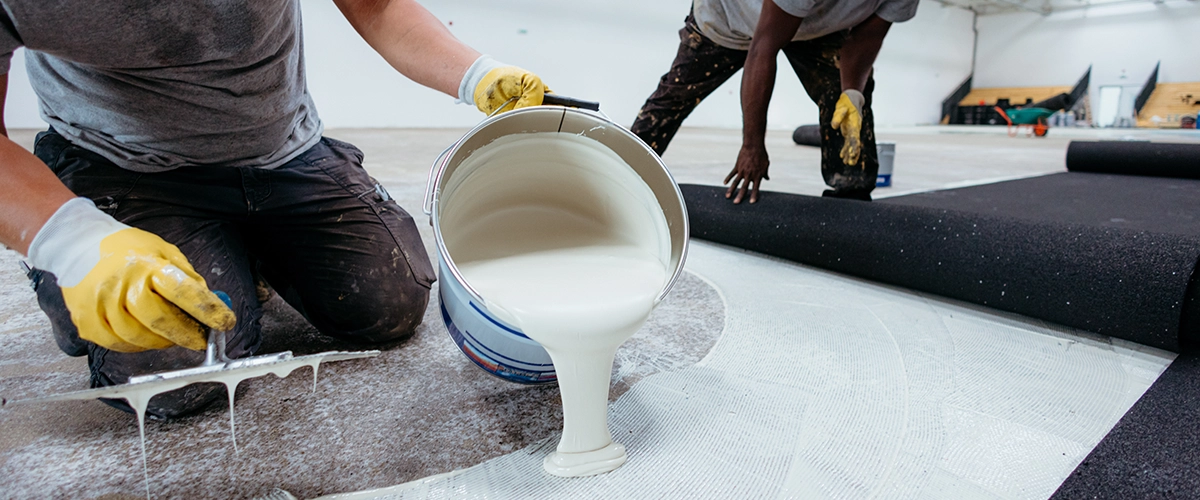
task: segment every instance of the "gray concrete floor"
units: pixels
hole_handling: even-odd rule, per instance
[[[470,364],[452,344],[438,315],[434,300],[417,335],[406,343],[387,347],[379,358],[325,364],[315,394],[306,370],[281,380],[268,376],[243,383],[236,406],[239,452],[231,446],[227,410],[219,405],[191,418],[147,424],[147,445],[150,489],[154,497],[221,498],[255,497],[279,486],[302,497],[385,486],[470,466],[496,456],[517,451],[554,436],[562,424],[556,387],[515,385],[494,378]],[[136,498],[145,494],[135,419],[96,401],[10,406],[0,409],[0,497]],[[1194,136],[1146,132],[1053,130],[1048,138],[1009,137],[995,128],[918,127],[878,131],[879,139],[898,143],[893,187],[876,191],[876,197],[1062,171],[1068,139],[1133,135],[1157,140],[1198,141]],[[59,353],[18,264],[19,254],[0,250],[0,395],[10,399],[86,388],[85,361]],[[642,376],[692,365],[706,354],[722,332],[725,310],[719,292],[700,279],[687,274],[642,330],[619,351],[611,396],[614,400]],[[449,129],[355,130],[328,130],[327,135],[357,144],[366,154],[365,166],[418,221],[430,253],[434,256],[432,233],[420,209],[428,167],[437,154],[466,131]],[[680,183],[718,184],[730,171],[740,143],[739,131],[684,128],[663,158]],[[815,195],[824,189],[819,172],[820,150],[791,144],[789,131],[772,131],[767,138],[773,164],[765,189]],[[354,348],[323,337],[277,297],[266,304],[264,353],[290,349],[299,354]],[[30,148],[35,131],[15,130],[11,137]]]

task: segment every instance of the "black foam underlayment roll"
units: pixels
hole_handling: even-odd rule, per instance
[[[802,125],[795,129],[792,137],[794,142],[799,145],[819,147],[822,145],[821,131],[819,125]]]
[[[1187,179],[1072,172],[1064,172],[1048,175],[975,186],[913,194],[882,199],[880,203],[966,211],[983,214],[1069,224],[1078,224],[1187,235],[1200,237],[1200,181]]]
[[[725,187],[681,185],[690,217],[692,236],[880,282],[926,292],[1178,352],[1181,345],[1181,323],[1189,282],[1200,256],[1200,237],[1120,228],[1040,221],[952,210],[766,192],[756,204],[734,205],[724,197]]]
[[[1069,171],[1200,179],[1200,144],[1168,143],[1124,141],[1072,141],[1068,146],[1066,162]]]

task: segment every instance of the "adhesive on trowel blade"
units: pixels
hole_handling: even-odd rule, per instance
[[[135,412],[138,424],[144,477],[147,498],[151,498],[145,435],[145,413],[149,402],[154,396],[196,383],[220,383],[226,386],[229,400],[231,438],[237,451],[234,418],[234,395],[239,384],[246,379],[272,374],[279,378],[285,378],[298,368],[309,365],[313,371],[313,389],[316,390],[316,380],[320,363],[324,361],[334,361],[376,356],[378,351],[359,352],[331,352],[295,357],[274,363],[242,368],[229,372],[210,372],[163,380],[120,385],[78,391],[16,402],[38,402],[100,399],[124,399]]]
[[[627,165],[586,138],[558,136],[543,143],[534,138],[498,146],[511,146],[504,155],[492,155],[488,165],[473,174],[470,183],[488,190],[480,196],[463,196],[468,200],[456,220],[454,213],[443,214],[443,236],[465,280],[487,301],[488,310],[516,326],[546,349],[554,364],[563,403],[564,427],[557,451],[545,458],[544,469],[557,476],[585,476],[611,471],[626,462],[625,446],[612,441],[607,422],[607,407],[612,363],[617,347],[635,333],[647,318],[668,278],[661,235],[666,224],[660,209],[638,201],[653,198],[645,184]],[[550,195],[542,196],[520,188],[532,179],[538,180],[535,190]],[[607,203],[588,203],[588,199],[610,197]]]

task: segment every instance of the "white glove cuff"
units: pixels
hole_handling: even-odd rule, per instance
[[[855,89],[844,90],[844,94],[849,98],[851,102],[860,113],[862,112],[865,101],[863,94],[859,91]]]
[[[129,227],[96,208],[95,204],[88,198],[79,197],[64,203],[47,221],[31,241],[28,253],[28,262],[31,267],[51,272],[55,275],[60,287],[71,287],[77,285],[100,260],[100,241],[111,234]]]
[[[506,66],[487,55],[481,55],[467,70],[462,79],[459,86],[458,97],[455,101],[456,104],[463,103],[474,105],[474,92],[479,83],[487,73],[496,68]]]

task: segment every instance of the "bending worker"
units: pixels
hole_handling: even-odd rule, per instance
[[[12,51],[25,45],[28,72],[49,130],[38,135],[33,155],[4,137],[0,143],[0,243],[27,255],[39,303],[51,322],[57,344],[70,356],[88,355],[92,388],[124,383],[133,375],[196,366],[203,361],[208,326],[229,331],[227,351],[232,358],[251,355],[261,346],[260,310],[252,267],[324,335],[372,345],[407,338],[422,320],[435,275],[413,220],[362,167],[363,153],[352,145],[322,136],[323,127],[306,87],[299,0],[237,0],[177,3],[0,0],[0,50],[5,90]],[[337,5],[363,38],[401,74],[489,113],[515,98],[505,109],[541,104],[545,88],[536,75],[492,60],[458,41],[435,17],[413,0],[338,0]],[[150,415],[172,418],[201,409],[225,391],[220,384],[199,384],[161,395],[150,402]],[[227,291],[234,305],[228,309],[209,289]]]
[[[723,182],[730,185],[725,197],[739,204],[747,195],[750,203],[756,202],[762,179],[767,181],[769,161],[765,145],[767,111],[775,80],[777,55],[781,49],[819,110],[822,141],[822,176],[831,189],[824,191],[825,196],[870,200],[878,169],[871,107],[872,67],[890,25],[910,19],[916,14],[918,0],[694,0],[692,12],[685,21],[676,58],[640,111],[631,130],[661,155],[686,117],[707,96],[744,66],[741,88],[743,119],[743,143],[734,168]]]

